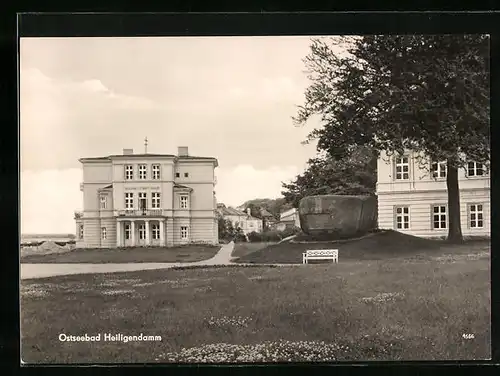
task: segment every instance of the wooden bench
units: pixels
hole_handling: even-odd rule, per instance
[[[329,260],[331,259],[334,263],[338,263],[338,249],[332,249],[328,250],[324,249],[322,250],[307,250],[303,254],[303,264],[307,264],[309,259],[310,260]]]

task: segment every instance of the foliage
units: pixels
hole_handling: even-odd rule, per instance
[[[222,216],[218,218],[218,229],[219,239],[228,240],[232,239],[235,235],[235,230],[233,225],[231,221],[226,219],[225,220]]]
[[[281,213],[294,207],[283,198],[271,199],[265,199],[256,199],[250,200],[245,202],[242,206],[245,210],[249,207],[252,208],[252,215],[258,218],[262,218],[260,213],[260,209],[265,209],[273,215],[275,219],[279,219]]]
[[[280,236],[283,238],[290,237],[288,236],[296,235],[302,232],[301,228],[299,227],[295,227],[289,227],[280,232]]]
[[[349,155],[357,146],[366,146],[375,150],[401,154],[410,149],[433,161],[446,161],[448,169],[447,180],[449,216],[449,241],[461,241],[459,189],[457,169],[463,167],[470,161],[488,163],[490,156],[489,36],[454,34],[455,35],[382,35],[355,37],[339,37],[313,40],[310,54],[304,59],[311,82],[305,93],[305,104],[299,108],[295,121],[297,125],[303,125],[314,115],[321,115],[322,127],[311,131],[306,142],[317,139],[318,150],[327,152],[331,158],[339,160]]]
[[[249,242],[261,242],[262,240],[262,233],[259,233],[254,231],[252,232],[251,232],[247,235],[248,237]]]
[[[318,158],[310,159],[308,163],[308,167],[304,173],[298,176],[290,183],[282,183],[283,189],[282,194],[287,202],[291,203],[294,207],[298,207],[300,200],[304,197],[314,195],[339,194],[340,195],[359,195],[374,194],[376,185],[377,151],[369,147],[359,146],[354,148],[350,154],[339,159],[335,159],[328,155],[323,158]]]
[[[238,227],[235,231],[234,238],[234,242],[238,243],[239,242],[247,242],[247,239],[244,233],[241,228]]]

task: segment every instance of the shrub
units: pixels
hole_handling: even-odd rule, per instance
[[[262,240],[262,234],[254,231],[248,234],[248,238],[249,242],[261,242]]]
[[[244,233],[240,232],[235,235],[234,240],[235,243],[247,242],[247,239]]]
[[[301,233],[301,229],[298,227],[293,226],[295,227],[285,228],[280,234],[282,238],[284,238]]]
[[[270,242],[279,241],[283,238],[280,236],[280,232],[276,231],[267,231],[262,233],[261,234],[261,241]]]

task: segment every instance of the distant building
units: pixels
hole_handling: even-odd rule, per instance
[[[227,207],[223,204],[218,204],[218,211],[221,216],[225,219],[230,221],[235,228],[240,227],[245,234],[253,232],[262,232],[263,227],[262,220],[258,218],[251,216],[250,209],[249,207],[246,212],[233,208]]]
[[[300,222],[298,210],[295,207],[284,212],[280,214],[280,222],[276,225],[280,227],[277,229],[281,231],[287,228],[300,227]]]
[[[276,219],[273,214],[270,213],[267,209],[263,208],[260,209],[260,214],[262,218],[263,222],[263,225],[264,229],[268,229],[273,227],[278,221]]]
[[[172,246],[196,242],[218,244],[218,235],[215,194],[214,189],[216,182],[214,171],[218,165],[217,158],[189,156],[187,147],[178,147],[178,155],[160,154],[134,154],[132,149],[124,149],[123,154],[80,159],[83,169],[83,182],[79,185],[83,195],[83,212],[75,212],[75,219],[77,231],[76,247],[84,248],[150,246]]]
[[[447,235],[449,225],[448,202],[446,180],[447,170],[445,162],[436,162],[428,161],[427,168],[422,168],[415,153],[408,151],[404,155],[388,157],[386,153],[382,153],[378,161],[377,172],[378,176],[376,191],[378,198],[378,221],[380,229],[391,229],[416,236],[427,237],[443,237]],[[490,236],[491,232],[490,178],[488,167],[470,160],[465,169],[459,169],[459,178],[461,221],[462,232],[464,236]]]

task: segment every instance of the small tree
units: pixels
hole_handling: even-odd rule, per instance
[[[223,218],[224,217],[219,217],[218,221],[218,225],[219,239],[229,240],[233,238],[235,234],[235,230],[231,221],[228,220]]]

